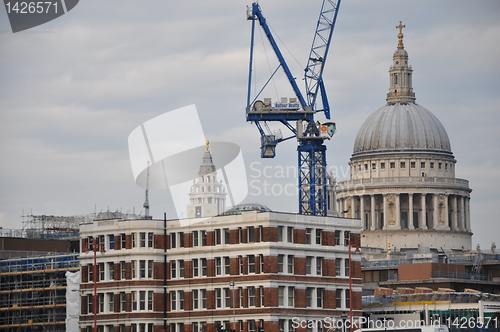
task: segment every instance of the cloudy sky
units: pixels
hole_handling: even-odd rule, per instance
[[[278,146],[276,159],[260,160],[259,132],[244,117],[248,68],[250,25],[245,14],[247,2],[240,0],[190,1],[84,0],[65,16],[27,31],[12,34],[4,7],[0,11],[0,225],[3,229],[22,228],[22,214],[79,215],[107,210],[142,213],[144,190],[135,184],[130,164],[127,139],[132,130],[151,118],[187,105],[196,104],[206,138],[212,141],[235,143],[241,147],[251,185],[246,201],[266,204],[273,210],[294,212],[298,210],[297,197],[285,194],[279,197],[258,188],[278,189],[296,182],[293,172],[283,172],[296,164],[296,142],[290,141]],[[474,245],[478,243],[485,249],[500,238],[498,209],[500,199],[500,2],[483,0],[413,1],[344,0],[341,7],[324,76],[338,133],[328,144],[328,162],[339,180],[348,179],[347,167],[356,134],[365,119],[384,104],[389,83],[388,72],[397,42],[397,24],[403,20],[406,49],[414,70],[413,81],[417,102],[435,114],[447,130],[457,162],[456,176],[470,181],[472,190],[471,211]],[[321,2],[317,0],[261,0],[260,4],[267,19],[284,44],[284,54],[298,76],[305,65]],[[151,214],[160,219],[166,209],[165,191],[150,190]],[[262,79],[268,75],[267,59],[257,59],[256,73]],[[286,88],[277,84],[277,96],[292,96]],[[188,124],[178,123],[186,128],[186,135],[190,134]],[[269,176],[260,175],[266,166]],[[268,48],[271,65],[274,59]],[[262,45],[260,34],[256,43]]]

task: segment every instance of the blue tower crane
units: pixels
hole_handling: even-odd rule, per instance
[[[261,158],[274,158],[276,154],[275,150],[278,143],[296,137],[298,142],[299,192],[299,214],[327,216],[326,146],[323,144],[325,139],[330,139],[336,131],[336,124],[330,120],[330,109],[322,76],[334,29],[341,0],[323,0],[307,64],[304,70],[304,76],[306,93],[304,97],[276,42],[258,3],[254,2],[247,12],[247,19],[252,21],[246,117],[247,121],[254,122],[261,134]],[[262,88],[252,100],[251,88],[253,65],[255,28],[257,20],[265,33],[280,63]],[[265,88],[280,68],[282,68],[297,98],[282,98],[281,102],[272,103],[270,98],[258,99]],[[291,136],[285,138],[266,131],[267,122],[279,122],[291,131]],[[324,113],[325,119],[315,121],[315,113]],[[291,121],[296,121],[296,126],[291,125]],[[318,106],[318,100],[321,100],[321,107]]]

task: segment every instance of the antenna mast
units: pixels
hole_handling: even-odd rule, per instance
[[[149,187],[149,160],[147,163],[147,178],[145,194],[145,201],[143,205],[143,206],[145,209],[145,219],[150,219],[149,210],[149,201],[148,197]]]

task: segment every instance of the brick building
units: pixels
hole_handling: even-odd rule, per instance
[[[355,247],[359,247],[360,220],[271,212],[245,211],[240,214],[194,219],[168,220],[97,220],[81,226],[82,252],[80,258],[82,274],[80,331],[91,331],[94,323],[94,303],[97,307],[95,318],[99,331],[156,331],[183,332],[216,331],[218,326],[238,332],[255,332],[262,326],[265,331],[327,331],[327,326],[306,329],[305,324],[297,328],[299,322],[313,322],[336,318],[349,311],[351,301],[354,315],[361,315],[361,273],[360,256],[353,249],[351,265],[348,259],[348,238]],[[94,253],[91,246],[96,243],[96,276],[93,269]],[[349,272],[352,276],[352,302],[349,289]],[[94,301],[94,284],[97,296]]]

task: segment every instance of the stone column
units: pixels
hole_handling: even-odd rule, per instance
[[[421,216],[419,224],[420,224],[419,227],[421,229],[427,229],[426,222],[426,195],[427,194],[423,193],[421,195]]]
[[[470,197],[465,197],[465,218],[466,222],[465,225],[466,225],[465,229],[468,231],[470,231],[471,227],[470,222]]]
[[[371,202],[371,230],[375,230],[377,229],[376,218],[376,208],[375,204],[376,204],[375,196],[373,193],[371,196],[370,194]]]
[[[465,229],[464,224],[464,204],[463,196],[458,196],[457,201],[458,199],[458,228],[461,232],[462,231]]]
[[[412,193],[408,193],[408,219],[407,217],[408,223],[408,229],[414,229],[413,220],[413,195]]]
[[[432,194],[432,198],[433,214],[433,220],[431,229],[439,229],[439,200],[438,202],[439,195],[437,194]]]
[[[451,217],[452,219],[452,230],[459,230],[458,221],[457,199],[457,197],[456,195],[452,195],[451,199],[452,211]]]
[[[370,226],[369,225],[365,228],[366,221],[365,210],[364,197],[362,194],[360,197],[360,217],[362,228],[362,229],[369,230]]]
[[[394,227],[399,230],[401,229],[401,209],[400,198],[400,194],[398,193],[399,194],[395,194],[395,214],[395,219],[396,223]]]
[[[444,209],[443,207],[444,213],[444,222],[446,229],[450,229],[449,214],[449,201],[448,203],[449,198],[449,194],[445,194],[444,205]]]
[[[351,218],[355,218],[357,217],[356,214],[356,196],[352,195],[354,196],[351,196],[351,210],[350,208],[351,214]]]
[[[388,216],[387,199],[387,194],[383,194],[383,209],[382,207],[383,213],[383,225],[382,229],[384,230],[387,229],[388,220]]]

